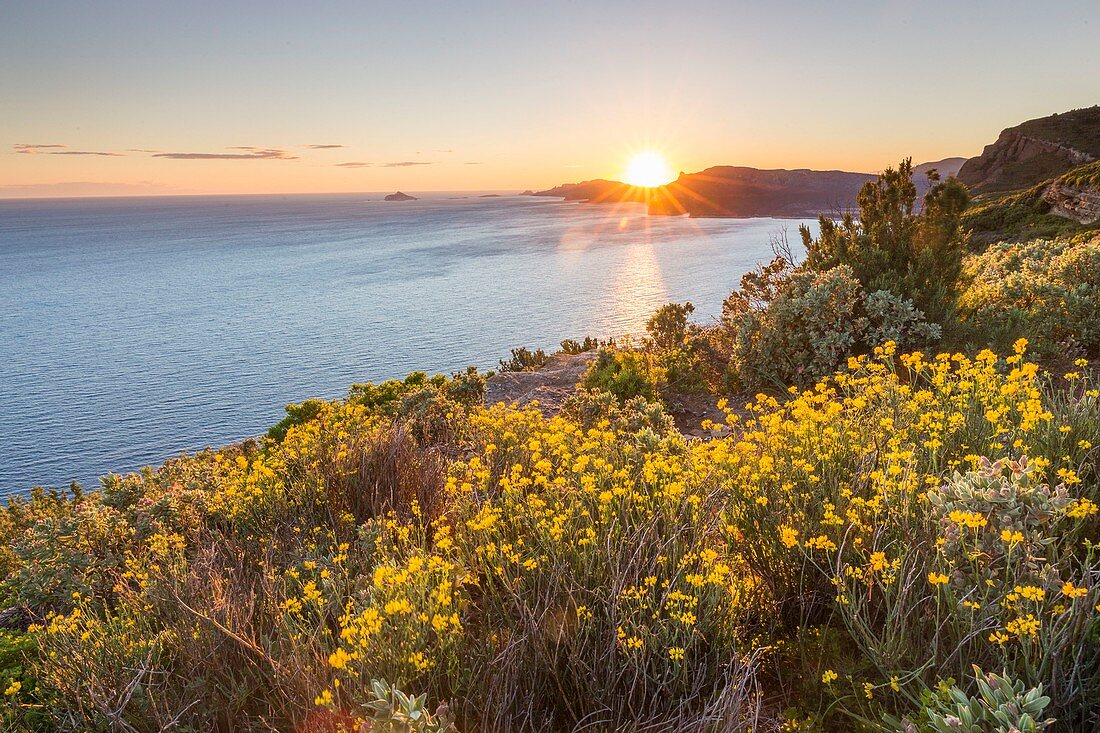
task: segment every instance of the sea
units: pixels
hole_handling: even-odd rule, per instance
[[[384,202],[381,194],[265,196],[186,196],[110,199],[0,200],[0,496],[25,495],[32,486],[65,487],[73,480],[94,489],[103,474],[131,472],[178,454],[259,435],[282,417],[284,405],[311,397],[338,398],[354,383],[401,377],[414,370],[446,374],[472,365],[490,370],[516,346],[554,350],[562,339],[643,334],[646,318],[663,303],[692,301],[697,322],[712,323],[743,273],[771,259],[773,237],[797,240],[799,220],[649,217],[639,204],[581,204],[540,197],[437,193],[406,202]]]

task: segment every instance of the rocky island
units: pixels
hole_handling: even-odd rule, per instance
[[[413,201],[418,200],[417,197],[412,196],[399,191],[384,197],[384,201],[390,202]]]

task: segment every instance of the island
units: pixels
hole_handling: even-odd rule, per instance
[[[390,202],[395,201],[413,201],[418,200],[417,197],[412,196],[399,191],[384,197],[384,201]]]

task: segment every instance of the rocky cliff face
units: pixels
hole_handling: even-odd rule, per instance
[[[959,171],[958,178],[977,194],[1011,191],[1026,188],[1056,177],[1075,167],[1097,159],[1100,155],[1100,105],[1029,121],[1002,131],[997,141],[985,147],[981,155],[966,162]]]
[[[1052,183],[1042,192],[1042,199],[1051,206],[1050,212],[1071,219],[1086,225],[1100,223],[1100,187],[1086,184],[1074,184],[1059,180]]]

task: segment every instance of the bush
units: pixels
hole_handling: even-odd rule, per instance
[[[881,729],[907,716],[918,729],[965,720],[962,704],[981,726],[1051,695],[1045,710],[1067,731],[1099,726],[1099,521],[1100,384],[1079,375],[1052,381],[1024,359],[1024,343],[1004,360],[991,353],[897,356],[889,343],[783,401],[764,395],[727,419],[730,433],[706,441],[682,438],[656,403],[594,391],[578,392],[556,418],[503,405],[465,407],[457,396],[478,393],[479,378],[413,380],[359,389],[359,398],[322,404],[312,420],[288,427],[282,441],[258,441],[179,458],[138,474],[108,477],[99,491],[68,497],[43,493],[1,509],[7,598],[27,601],[37,622],[0,651],[9,688],[0,727],[17,730],[354,730],[367,721],[383,726],[446,724],[450,712],[460,730],[762,730],[809,722],[826,730]],[[430,443],[411,427],[426,404],[448,438]],[[609,364],[653,364],[654,353],[604,351],[606,373],[621,377]],[[993,682],[969,671],[975,663],[1005,672],[1013,690],[996,699]],[[448,709],[429,715],[424,697],[451,701]]]
[[[511,349],[511,357],[507,360],[502,359],[499,361],[502,372],[536,371],[546,365],[550,358],[541,348],[532,351],[524,347]]]
[[[969,283],[960,300],[959,316],[972,338],[999,348],[1004,348],[1020,337],[1028,338],[1039,355],[1051,355],[1064,351],[1066,343],[1072,340],[1093,354],[1100,350],[1100,328],[1096,316],[1100,303],[1100,239],[1079,239],[1059,241],[1036,240],[1022,244],[999,244],[991,246],[986,252],[966,258],[965,273]]]
[[[650,352],[611,347],[603,347],[598,350],[596,357],[591,363],[580,383],[585,389],[598,389],[613,395],[619,400],[623,402],[639,397],[652,401],[657,399],[665,375],[654,356]]]
[[[866,326],[859,313],[863,293],[850,268],[842,266],[823,273],[800,269],[787,272],[782,282],[776,285],[775,295],[762,310],[752,308],[750,295],[737,290],[727,299],[723,309],[723,320],[732,336],[730,371],[737,386],[766,386],[782,388],[789,384],[805,384],[834,371],[858,346],[860,335]]]
[[[741,289],[730,294],[724,304],[719,338],[728,356],[727,387],[741,389],[785,388],[789,385],[804,386],[838,370],[850,355],[864,353],[888,341],[908,348],[939,337],[939,327],[928,323],[911,302],[885,290],[866,295],[850,267],[843,265],[821,273],[803,267],[793,268],[779,257],[770,264],[743,277]]]
[[[966,188],[954,178],[943,181],[933,178],[919,210],[915,214],[916,188],[912,181],[911,159],[905,159],[896,169],[888,168],[876,181],[865,183],[857,198],[859,216],[846,215],[839,223],[822,215],[820,219],[820,237],[815,240],[806,226],[799,229],[807,252],[806,265],[812,270],[824,272],[839,266],[848,266],[866,291],[887,290],[910,302],[934,322],[946,323],[952,316],[967,245],[959,220],[970,200]]]
[[[589,336],[585,336],[583,340],[579,342],[573,339],[569,339],[563,340],[560,344],[561,352],[570,355],[575,355],[593,350],[602,345],[614,344],[611,342],[606,342],[602,343],[596,338]]]
[[[633,435],[647,430],[657,435],[664,436],[670,435],[675,429],[674,421],[659,403],[647,401],[644,397],[634,397],[621,404],[613,394],[599,390],[578,389],[563,402],[561,414],[586,430],[599,429],[601,425],[609,425],[611,430],[618,434]]]

